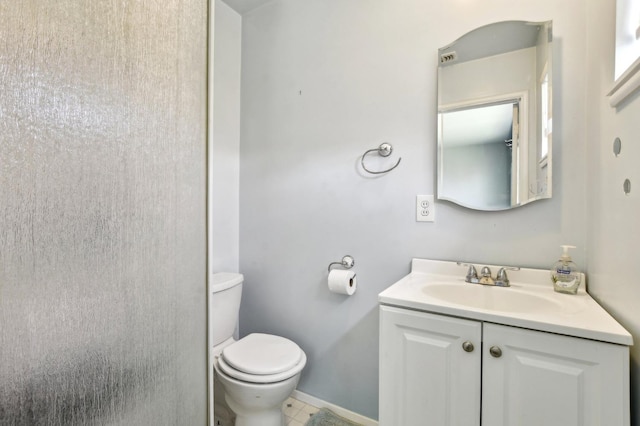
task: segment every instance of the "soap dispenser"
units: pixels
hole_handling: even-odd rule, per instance
[[[551,267],[551,276],[553,283],[555,292],[571,294],[576,294],[581,281],[581,274],[578,270],[576,265],[572,260],[568,253],[569,248],[575,248],[575,246],[566,245],[562,245],[563,253],[558,261]]]

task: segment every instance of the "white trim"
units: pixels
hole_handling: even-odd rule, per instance
[[[378,426],[378,421],[369,418],[336,405],[302,392],[298,390],[294,390],[291,396],[296,399],[318,408],[327,408],[339,415],[354,422],[362,424],[364,426]]]
[[[640,87],[640,57],[615,81],[611,91],[606,95],[610,97],[609,102],[611,107],[615,107],[620,103],[628,96]]]
[[[212,252],[211,223],[212,223],[212,202],[210,194],[212,186],[212,174],[211,170],[212,158],[213,134],[213,107],[214,95],[213,90],[214,84],[214,33],[215,11],[215,0],[208,0],[208,20],[207,24],[208,28],[207,77],[207,130],[206,153],[207,158],[206,195],[206,224],[207,233],[206,238],[207,242],[206,253],[206,285],[207,339],[206,337],[207,371],[208,417],[208,425],[213,426],[214,422],[214,403],[213,366],[214,359],[211,345],[213,340],[213,335],[210,310],[212,305],[209,277],[211,276],[211,263],[209,259]]]
[[[517,92],[502,94],[486,97],[469,99],[449,104],[438,105],[438,113],[454,111],[460,109],[464,109],[482,106],[487,106],[494,104],[507,103],[511,101],[519,100],[523,103],[528,103],[528,91],[520,91]]]

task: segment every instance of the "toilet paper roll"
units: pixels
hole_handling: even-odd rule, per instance
[[[355,293],[357,285],[355,272],[348,270],[330,270],[328,278],[328,286],[330,291],[336,293],[348,295],[351,295]]]

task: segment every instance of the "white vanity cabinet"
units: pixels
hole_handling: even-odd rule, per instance
[[[629,425],[629,353],[628,346],[497,324],[490,322],[382,305],[380,309],[380,401],[379,426],[407,426],[420,425],[547,426]]]
[[[380,394],[379,425],[386,426],[435,425],[480,425],[481,365],[480,351],[482,330],[480,322],[385,306],[380,307]]]
[[[482,424],[494,426],[528,425],[589,426],[593,425],[622,426],[629,425],[629,350],[627,346],[483,322],[482,409]]]

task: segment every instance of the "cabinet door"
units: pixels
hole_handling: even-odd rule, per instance
[[[628,347],[583,339],[486,323],[484,327],[482,410],[482,425],[499,426],[571,426],[608,425],[606,426],[629,425],[629,358]],[[491,347],[499,348],[501,352],[499,358],[496,350],[491,354]]]
[[[448,317],[386,306],[380,307],[380,397],[379,426],[407,426],[422,425],[453,426],[480,425],[481,322]],[[465,342],[472,344],[475,348],[468,352],[462,347]],[[467,350],[471,349],[467,343]]]

